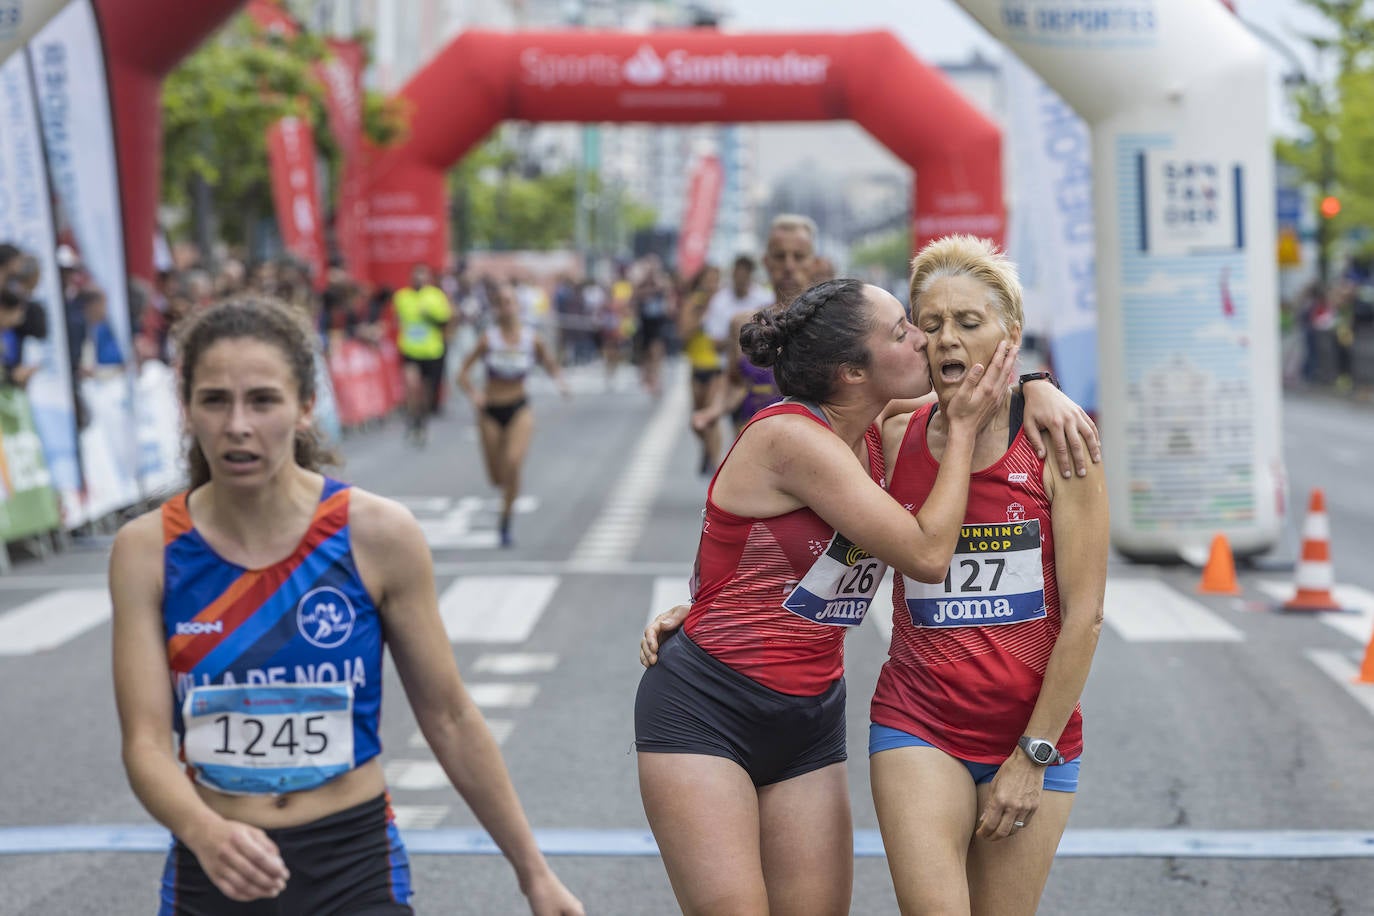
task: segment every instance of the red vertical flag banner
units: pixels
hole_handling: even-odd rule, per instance
[[[700,157],[690,178],[682,229],[678,239],[677,264],[679,275],[687,279],[697,272],[705,262],[714,226],[723,180],[723,170],[718,156],[711,154]]]
[[[267,139],[269,166],[275,211],[285,247],[309,265],[317,289],[322,289],[326,279],[325,247],[318,203],[319,198],[315,174],[315,146],[309,124],[301,118],[293,116],[281,119],[268,129]]]
[[[364,52],[359,42],[330,39],[331,57],[316,68],[316,75],[325,89],[326,110],[331,129],[340,144],[342,164],[334,226],[336,242],[346,268],[354,279],[366,282],[368,263],[365,226],[367,216],[362,125],[362,76]]]

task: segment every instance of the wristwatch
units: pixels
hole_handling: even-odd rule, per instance
[[[1066,760],[1051,741],[1045,739],[1022,736],[1018,741],[1018,745],[1034,763],[1040,766],[1059,765],[1065,764]]]
[[[1020,375],[1018,381],[1018,387],[1022,387],[1026,382],[1036,380],[1047,380],[1059,390],[1060,386],[1053,374],[1048,371],[1037,371]]]

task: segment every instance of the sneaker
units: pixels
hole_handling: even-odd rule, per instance
[[[509,525],[502,525],[500,529],[499,542],[501,548],[510,548],[514,546],[513,539]]]

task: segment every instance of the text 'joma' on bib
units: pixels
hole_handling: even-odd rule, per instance
[[[354,767],[352,684],[346,683],[200,686],[189,691],[183,703],[184,736],[183,749],[185,760],[195,768],[197,782],[230,794],[276,794],[314,789]]]
[[[1046,614],[1039,519],[1025,521],[963,525],[949,570],[943,582],[930,584],[903,577],[907,608],[914,627],[956,627],[1005,625],[1043,618]]]
[[[782,604],[786,610],[819,624],[835,626],[856,626],[862,623],[887,568],[885,564],[851,542],[837,531],[824,551]]]

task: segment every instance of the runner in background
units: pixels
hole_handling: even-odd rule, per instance
[[[721,384],[722,360],[715,341],[706,327],[706,319],[720,283],[720,270],[713,265],[707,264],[697,271],[684,292],[678,318],[678,336],[683,341],[691,378],[691,399],[693,411],[699,410],[714,402],[716,395],[715,389]],[[721,443],[720,427],[718,423],[694,431],[701,443],[700,474],[709,475],[716,466]]]
[[[476,410],[484,460],[490,483],[502,490],[502,505],[499,530],[501,547],[513,547],[511,528],[515,501],[519,496],[522,470],[534,429],[534,415],[528,402],[525,379],[537,363],[553,378],[563,396],[569,397],[570,393],[549,347],[530,325],[522,320],[522,309],[509,284],[488,280],[484,284],[486,297],[494,310],[494,320],[462,363],[456,378],[457,386],[469,399]],[[479,391],[471,381],[470,371],[479,360],[483,363],[486,377],[484,390]]]
[[[404,365],[407,396],[407,436],[414,445],[423,446],[427,439],[427,429],[434,403],[434,395],[442,383],[448,330],[453,317],[453,310],[448,298],[441,289],[433,285],[431,269],[425,264],[416,264],[412,269],[410,286],[398,290],[392,298],[398,327],[397,343]]]
[[[637,323],[636,338],[636,351],[640,364],[642,385],[654,399],[662,393],[661,374],[663,361],[666,357],[669,332],[677,310],[672,280],[657,255],[649,254],[639,264],[640,275],[635,282],[631,298],[631,310]]]
[[[729,349],[725,362],[725,383],[714,403],[692,415],[692,427],[702,431],[727,414],[734,419],[736,434],[758,410],[781,399],[771,368],[754,366],[739,347],[739,331],[753,317],[751,313],[741,312],[733,316],[728,334]],[[810,277],[814,268],[816,225],[809,217],[795,214],[781,214],[772,219],[763,261],[773,290],[773,302],[767,307],[775,312],[783,309],[810,284]]]
[[[616,276],[599,316],[601,350],[606,372],[606,387],[608,391],[615,390],[617,372],[623,360],[626,342],[634,337],[636,325],[629,306],[634,288],[628,277],[628,267],[619,263],[616,268]]]

